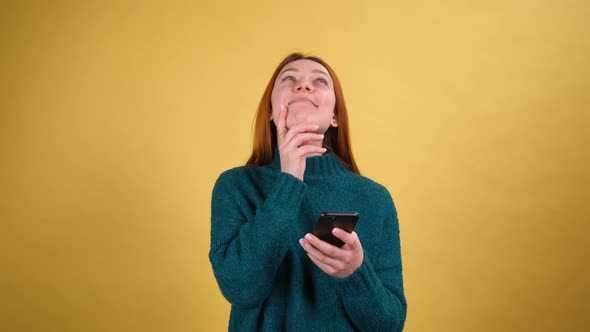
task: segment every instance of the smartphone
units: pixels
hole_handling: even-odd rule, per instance
[[[314,229],[312,233],[318,238],[335,246],[341,247],[345,244],[341,240],[337,238],[331,233],[334,228],[339,228],[351,234],[359,218],[359,212],[322,212],[319,217]]]

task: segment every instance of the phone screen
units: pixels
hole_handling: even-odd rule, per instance
[[[345,244],[341,240],[337,238],[331,233],[334,228],[339,228],[351,233],[353,230],[359,218],[358,212],[322,212],[319,217],[313,232],[313,234],[322,240],[340,248]]]

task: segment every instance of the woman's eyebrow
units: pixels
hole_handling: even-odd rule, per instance
[[[290,71],[299,72],[299,70],[295,68],[287,68],[282,71],[282,73],[281,71],[277,77],[281,76],[282,75],[286,72]],[[324,71],[319,69],[316,69],[312,70],[312,73],[317,73],[322,74],[329,78],[331,80],[330,76]]]
[[[328,77],[329,78],[331,77],[328,74],[321,70],[317,69],[314,70],[312,70],[312,72],[317,73],[323,74],[324,75]]]
[[[297,72],[299,71],[295,68],[289,68],[285,69],[281,72],[280,72],[278,76],[280,76],[286,72],[289,71],[293,71]]]

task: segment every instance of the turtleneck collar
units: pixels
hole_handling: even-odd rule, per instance
[[[338,159],[334,154],[329,151],[319,156],[308,157],[306,160],[306,166],[304,175],[304,179],[317,178],[323,178],[333,176],[339,176],[350,172]],[[273,152],[273,159],[271,167],[280,171],[281,167],[280,162],[280,155],[276,148]]]

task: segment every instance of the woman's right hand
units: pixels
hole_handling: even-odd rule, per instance
[[[292,175],[303,181],[306,163],[306,157],[314,155],[320,155],[326,152],[326,148],[321,147],[324,135],[316,132],[320,126],[310,123],[299,123],[290,128],[286,127],[288,110],[286,106],[282,106],[279,116],[277,127],[277,142],[280,155],[281,167],[281,171]],[[319,141],[318,145],[312,144]]]

